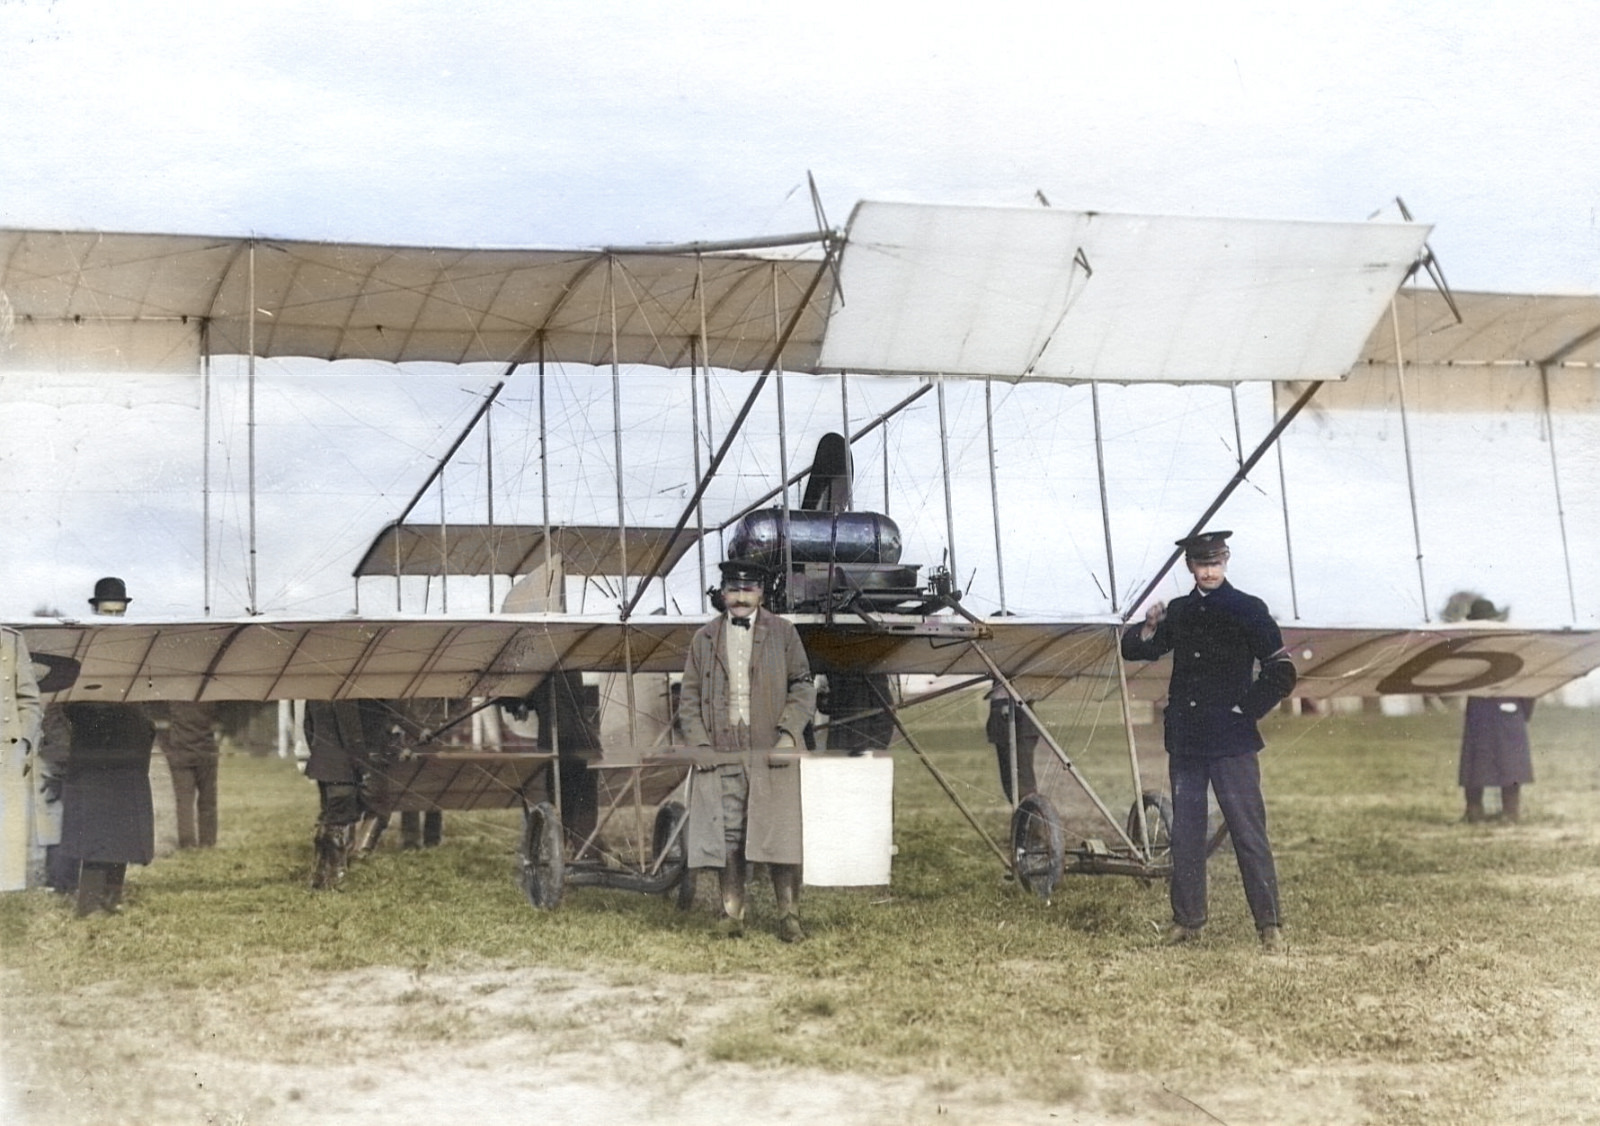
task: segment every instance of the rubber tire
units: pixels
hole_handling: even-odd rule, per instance
[[[1013,813],[1011,831],[1013,870],[1019,884],[1048,903],[1062,877],[1064,868],[1064,847],[1061,820],[1052,803],[1041,794],[1033,793],[1023,797]]]
[[[652,863],[661,856],[663,847],[676,830],[678,835],[672,845],[672,854],[660,867],[679,866],[681,874],[675,884],[662,894],[674,896],[676,906],[682,912],[693,908],[697,887],[697,871],[687,867],[687,848],[684,830],[678,828],[686,817],[686,809],[679,801],[668,801],[659,807],[655,820],[652,844]]]
[[[558,813],[550,802],[540,802],[525,811],[523,836],[519,853],[519,884],[532,905],[544,909],[554,909],[560,906],[564,889],[564,867],[563,836]]]

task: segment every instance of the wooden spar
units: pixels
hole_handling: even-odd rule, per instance
[[[994,538],[1000,613],[1008,614],[1004,576],[1001,523],[999,509],[992,395],[993,378],[985,377],[985,412],[988,453],[988,465],[991,490],[991,504]],[[1013,729],[1012,742],[1014,760],[1015,748],[1015,734]],[[1016,779],[1015,765],[1013,761],[1011,778]],[[1013,784],[1013,796],[1018,788]]]
[[[700,478],[702,465],[700,455],[700,380],[703,373],[707,387],[711,378],[708,364],[709,348],[704,283],[703,256],[696,255],[696,295],[699,320],[699,338],[690,340],[691,374],[691,442],[695,480]],[[707,610],[704,506],[702,500],[695,505],[697,563],[699,570],[699,607],[702,614]],[[695,360],[697,343],[702,366],[706,369],[701,372]],[[707,421],[709,430],[709,403],[708,399]]]
[[[607,256],[607,290],[609,300],[613,405],[614,465],[616,482],[620,579],[620,595],[627,600],[629,574],[623,480],[622,447],[622,424],[620,402],[620,365],[618,353],[618,331],[614,280],[615,256]],[[624,613],[622,624],[624,667],[624,682],[630,746],[637,746],[636,720],[637,716],[631,648],[631,633]],[[647,584],[642,580],[634,594],[634,601],[641,597]]]
[[[829,269],[835,248],[830,244],[809,285],[794,309],[774,349],[772,357],[752,388],[723,441],[706,470],[667,541],[672,544],[683,530],[726,456],[772,370],[821,281]],[[626,622],[642,592],[635,592],[634,596],[623,608],[621,619]]]
[[[210,319],[206,318],[201,321],[200,332],[202,359],[201,381],[202,393],[202,469],[203,491],[202,516],[202,592],[203,616],[209,618],[211,613],[211,553],[210,546],[211,524],[211,477],[210,468],[211,446],[211,380]],[[359,600],[356,608],[359,614]]]
[[[792,610],[794,601],[792,588],[793,554],[789,489],[785,487],[781,491],[782,531],[784,578],[784,610]],[[784,391],[782,352],[781,347],[775,357],[775,392],[777,401],[780,479],[788,472],[786,416],[786,401]],[[777,267],[775,262],[771,267],[774,331],[781,332],[782,321],[777,281]]]
[[[249,241],[248,260],[247,411],[248,548],[247,613],[253,616],[258,613],[257,596],[257,526],[256,483],[256,366],[255,343],[256,309],[255,242],[254,237]]]
[[[441,476],[438,489],[439,507],[439,529],[441,596],[441,612],[448,614],[448,528],[445,489],[443,477]]]
[[[1287,492],[1286,468],[1282,444],[1280,442],[1276,447],[1280,488],[1280,501],[1283,515],[1284,533],[1291,600],[1291,608],[1293,620],[1299,620],[1300,616],[1298,605],[1297,588]],[[1271,399],[1274,418],[1277,419],[1277,385],[1274,384],[1271,391]]]
[[[497,572],[498,556],[497,539],[494,535],[495,518],[494,511],[494,489],[492,423],[492,415],[486,416],[484,425],[485,439],[486,516],[489,535],[489,561],[487,569],[487,602],[486,611],[491,614],[495,611],[495,576]]]
[[[1404,368],[1396,299],[1391,296],[1391,319],[1395,342],[1397,382],[1408,490],[1423,616],[1424,623],[1432,620],[1427,591],[1413,463],[1412,446],[1410,438]]]
[[[948,448],[948,436],[946,420],[946,405],[944,379],[940,377],[937,383],[937,395],[939,423],[941,459],[947,534],[948,569],[953,583],[960,584],[956,557],[953,512],[953,506]]]
[[[546,400],[546,374],[545,335],[542,329],[537,336],[539,453],[541,488],[542,545],[544,558],[544,609],[548,611],[554,601],[559,611],[565,611],[565,587],[563,582],[559,598],[555,598],[551,536]]]
[[[1321,381],[1311,381],[1309,387],[1297,398],[1283,418],[1279,420],[1193,526],[1187,535],[1194,535],[1205,529],[1206,522],[1217,512],[1287,427],[1314,396],[1321,385]],[[1183,553],[1180,547],[1171,553],[1166,562],[1149,582],[1137,598],[1129,603],[1127,609],[1121,613],[1124,623],[1151,594]]]
[[[1103,447],[1103,435],[1099,401],[1098,382],[1090,383],[1094,428],[1097,474],[1102,517],[1102,522],[1108,568],[1108,585],[1113,613],[1118,613],[1118,590],[1115,575],[1114,558]]]
[[[1569,596],[1569,604],[1574,626],[1578,624],[1578,618],[1571,562],[1557,454],[1555,430],[1551,400],[1548,364],[1541,364],[1539,370],[1550,456],[1558,523],[1562,543],[1565,572]]]

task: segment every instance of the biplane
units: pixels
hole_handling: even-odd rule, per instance
[[[1128,737],[1134,800],[1125,819],[1103,804],[1045,725],[1045,743],[1110,826],[1105,839],[1067,856],[1053,812],[1032,807],[997,853],[1043,896],[1065,870],[1161,875],[1161,803],[1140,781],[1131,710],[1164,694],[1165,669],[1123,667],[1114,640],[1179,558],[1143,555],[1135,579],[1121,578],[1108,494],[1101,396],[1200,384],[1233,394],[1234,442],[1204,486],[1210,499],[1150,537],[1167,544],[1218,519],[1299,415],[1339,410],[1520,409],[1549,418],[1594,408],[1600,359],[1600,299],[1450,292],[1416,222],[1290,222],[861,202],[844,228],[730,242],[572,250],[476,250],[177,235],[0,230],[0,291],[5,301],[8,370],[176,371],[211,378],[213,357],[242,357],[242,379],[277,358],[500,365],[500,377],[443,461],[448,461],[512,379],[609,378],[615,400],[641,369],[678,375],[659,407],[692,412],[683,454],[694,465],[674,520],[630,520],[622,412],[593,426],[610,436],[616,522],[544,509],[540,523],[411,519],[417,500],[359,551],[355,590],[392,579],[397,608],[342,617],[283,616],[252,604],[242,616],[157,622],[55,620],[18,622],[56,700],[524,699],[555,673],[617,676],[628,748],[640,756],[670,743],[669,681],[708,610],[670,591],[702,593],[719,548],[760,554],[777,572],[769,603],[797,622],[819,675],[861,687],[870,706],[831,724],[884,715],[915,750],[898,712],[919,700],[998,681],[1029,701],[1069,690],[1117,710]],[[1580,627],[1558,465],[1552,464],[1573,623],[1556,629],[1432,622],[1424,588],[1420,613],[1384,625],[1318,624],[1295,611],[1283,630],[1302,673],[1296,696],[1551,692],[1600,666],[1600,633]],[[1099,605],[1067,611],[1008,605],[1005,566],[1038,553],[1039,534],[1002,544],[992,393],[1075,394],[1086,407],[1093,469],[1080,470],[1074,518],[1097,519],[1104,539],[1079,535],[1072,558],[1047,558],[1042,568],[1091,572]],[[851,493],[851,452],[917,412],[933,436],[902,476],[945,518],[890,532],[887,440],[881,513]],[[406,578],[450,575],[514,582],[498,613],[405,613],[399,596]],[[777,423],[757,440],[778,450],[768,492],[717,492],[744,428],[762,416]],[[956,516],[987,483],[995,543],[980,585],[958,566]],[[1272,423],[1248,451],[1236,404],[1239,388],[1267,388]],[[523,851],[546,885],[559,839],[539,816]],[[606,575],[611,606],[569,613],[566,584]],[[986,446],[987,479],[955,479],[950,441],[964,424],[966,452]],[[746,395],[714,434],[708,388],[720,379]],[[885,408],[852,415],[850,389],[883,386],[899,397]],[[876,686],[909,677],[937,678],[930,690],[892,702]],[[803,425],[790,426],[784,406],[802,382],[813,388]],[[839,389],[841,420],[821,422],[819,385]],[[671,819],[655,833],[652,881],[674,836]],[[798,472],[793,467],[826,432],[829,456]],[[647,702],[634,692],[651,675],[664,687]],[[1438,286],[1409,287],[1425,268]],[[520,774],[496,790],[518,794]]]

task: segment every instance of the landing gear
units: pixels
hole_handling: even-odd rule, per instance
[[[1062,878],[1064,864],[1064,845],[1060,818],[1052,803],[1040,793],[1032,793],[1022,798],[1013,814],[1011,828],[1013,869],[1019,883],[1047,903]]]
[[[530,902],[536,907],[554,909],[560,905],[564,888],[564,860],[562,834],[559,817],[553,805],[547,802],[540,802],[525,811],[523,836],[519,853],[519,883]]]

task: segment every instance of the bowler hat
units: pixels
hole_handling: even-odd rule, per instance
[[[114,602],[129,603],[133,600],[127,595],[126,587],[122,579],[115,577],[103,577],[96,582],[93,596],[88,600],[91,605],[97,605],[102,602]]]
[[[1226,557],[1229,552],[1226,541],[1233,533],[1228,529],[1201,533],[1176,541],[1177,545],[1183,549],[1187,559],[1199,562],[1208,562]]]
[[[1509,607],[1505,609],[1497,609],[1490,599],[1478,598],[1473,601],[1466,614],[1466,619],[1476,621],[1505,620],[1509,612]]]

